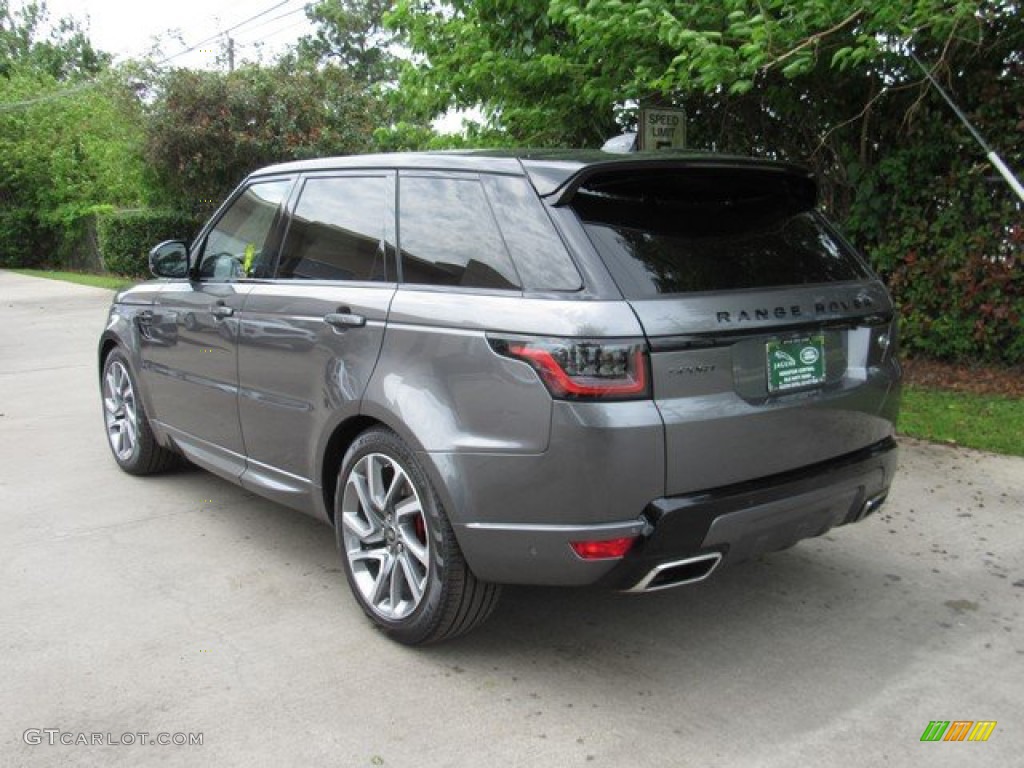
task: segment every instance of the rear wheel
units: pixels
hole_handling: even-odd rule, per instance
[[[346,454],[339,475],[335,499],[335,523],[338,543],[350,587],[365,614],[394,640],[410,645],[440,641],[465,633],[483,622],[493,612],[501,587],[477,580],[466,564],[442,505],[414,454],[392,431],[376,427],[358,436]]]
[[[136,475],[146,475],[164,471],[179,464],[179,456],[157,444],[138,394],[137,385],[126,357],[120,350],[116,349],[109,353],[104,362],[101,383],[105,427],[109,445],[116,462],[126,472]]]

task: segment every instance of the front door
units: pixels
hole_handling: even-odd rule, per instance
[[[245,279],[266,271],[276,255],[282,208],[292,182],[288,178],[252,184],[239,192],[201,237],[192,254],[192,271],[188,279],[170,283],[160,292],[153,310],[152,325],[159,342],[143,347],[143,372],[151,397],[152,417],[168,432],[191,460],[219,474],[237,478],[244,469],[244,446],[238,418],[237,315],[251,286]]]

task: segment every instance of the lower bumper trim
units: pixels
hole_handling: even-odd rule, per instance
[[[791,546],[801,540],[823,534],[833,527],[861,520],[877,510],[886,497],[895,469],[897,448],[894,440],[888,439],[852,454],[770,478],[683,496],[659,499],[649,504],[644,514],[654,531],[602,578],[600,583],[611,588],[638,591],[649,591],[650,574],[661,565],[717,556],[723,566]],[[710,571],[699,579],[682,580],[678,583],[691,583],[710,576]],[[646,589],[639,588],[647,581]]]

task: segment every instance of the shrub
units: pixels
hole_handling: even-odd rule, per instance
[[[53,249],[52,236],[41,226],[37,216],[30,211],[20,208],[8,208],[0,207],[0,268],[21,267],[36,267],[45,263]]]
[[[151,210],[131,210],[97,213],[96,228],[99,247],[105,269],[116,274],[137,277],[148,273],[148,253],[152,247],[164,240],[190,238],[198,228],[198,223],[190,214],[173,211]]]

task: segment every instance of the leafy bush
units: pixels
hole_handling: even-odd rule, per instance
[[[197,221],[189,214],[172,211],[148,210],[135,210],[97,213],[96,229],[100,251],[105,268],[112,273],[135,277],[148,274],[148,252],[159,242],[170,239],[183,239],[191,237],[197,229]]]
[[[21,266],[38,266],[45,263],[49,254],[52,250],[52,238],[40,225],[38,218],[32,211],[14,207],[8,208],[5,203],[0,209],[0,268],[9,268]]]
[[[0,262],[6,266],[75,265],[75,250],[83,237],[82,222],[97,205],[135,206],[145,198],[140,104],[120,75],[107,74],[89,84],[67,85],[38,72],[20,70],[0,79]]]
[[[908,352],[935,359],[967,363],[996,363],[1012,365],[1024,362],[1024,275],[1020,272],[1024,255],[1024,229],[1012,204],[998,205],[991,191],[974,189],[975,194],[965,194],[966,189],[949,189],[949,203],[937,211],[918,212],[902,209],[888,229],[889,237],[875,249],[875,258],[886,271],[890,288],[901,311],[903,346]]]
[[[372,147],[371,136],[383,107],[362,85],[356,84],[346,72],[333,65],[318,67],[302,66],[288,59],[273,67],[247,65],[228,73],[172,69],[157,81],[158,97],[150,109],[146,124],[146,156],[164,205],[207,216],[248,173],[265,165],[290,160],[367,151]]]

